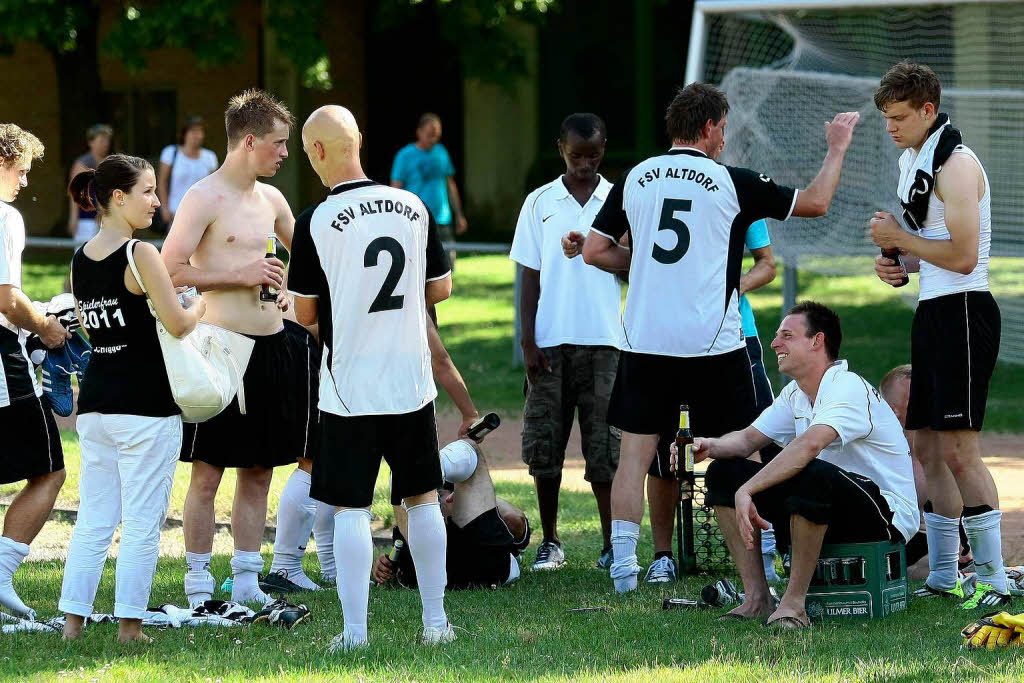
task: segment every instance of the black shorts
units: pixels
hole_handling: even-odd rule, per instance
[[[914,316],[911,335],[911,385],[905,426],[909,430],[928,428],[939,430],[981,429],[984,419],[989,383],[997,360],[1001,330],[1001,318],[998,306],[989,292],[964,292],[921,301]]]
[[[50,408],[39,397],[33,396],[16,400],[9,405],[0,408],[0,433],[5,434],[5,444],[0,455],[0,484],[8,484],[59,471],[64,469],[63,451],[59,432]]]
[[[459,590],[477,587],[501,586],[509,580],[512,559],[529,540],[529,528],[525,538],[517,542],[495,508],[490,508],[462,527],[458,527],[449,517],[446,523],[447,540],[446,559],[447,583],[447,590]],[[414,589],[417,584],[411,554],[406,548],[399,558],[398,577],[400,584]],[[396,527],[393,537],[404,541]]]
[[[723,354],[686,358],[635,353],[623,351],[619,357],[618,370],[609,407],[608,423],[620,430],[636,434],[659,434],[658,454],[649,471],[652,476],[669,477],[668,450],[678,428],[680,404],[689,405],[691,430],[695,436],[715,437],[749,426],[757,416],[753,377],[745,348]]]
[[[433,402],[420,409],[406,414],[344,417],[325,412],[321,413],[320,456],[314,461],[310,497],[332,506],[353,508],[370,507],[382,457],[387,462],[392,472],[391,503],[398,506],[404,498],[423,494],[442,486],[442,477]]]
[[[778,485],[753,495],[753,502],[761,517],[773,524],[778,544],[787,548],[791,543],[789,517],[795,513],[814,523],[827,525],[824,543],[852,543],[905,540],[892,524],[893,514],[876,484],[866,477],[846,471],[826,461],[815,459],[796,475]],[[712,461],[705,475],[707,490],[706,501],[708,505],[734,508],[736,491],[759,472],[765,465],[745,459],[721,459]]]
[[[319,437],[319,413],[318,409],[320,349],[314,338],[303,326],[285,319],[283,329],[272,335],[254,337],[255,345],[244,375],[246,413],[242,416],[236,399],[222,413],[203,423],[184,425],[181,457],[182,462],[200,461],[221,468],[275,467],[295,463],[298,457],[315,459]]]

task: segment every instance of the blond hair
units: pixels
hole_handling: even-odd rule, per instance
[[[912,375],[912,367],[909,363],[895,367],[884,375],[879,385],[879,390],[882,395],[886,396],[895,384],[903,379],[910,380]]]
[[[276,122],[280,121],[290,128],[294,125],[294,116],[282,102],[270,94],[260,89],[247,89],[230,99],[225,113],[225,125],[229,149],[236,146],[245,136],[251,134],[257,137],[261,137],[272,131]]]
[[[30,162],[43,157],[44,147],[40,140],[33,134],[12,123],[0,124],[0,163],[5,166]]]

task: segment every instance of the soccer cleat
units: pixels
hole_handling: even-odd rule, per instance
[[[991,584],[978,581],[977,588],[974,593],[960,604],[959,609],[966,610],[971,610],[983,607],[1002,611],[1013,603],[1010,595],[997,593]]]
[[[594,569],[608,570],[613,562],[613,552],[610,546],[604,549],[603,549],[595,565]]]
[[[71,386],[71,375],[75,373],[74,365],[65,345],[57,349],[49,349],[41,364],[42,370],[42,383],[43,393],[53,412],[62,417],[70,416],[74,407],[73,392]]]
[[[282,569],[259,578],[259,585],[260,589],[268,593],[290,593],[308,590],[297,584],[291,581],[286,570]]]
[[[270,625],[283,627],[288,631],[309,617],[310,611],[304,604],[294,605],[282,599],[278,599],[266,605],[253,616],[252,623],[266,623]]]
[[[367,639],[362,639],[358,640],[347,637],[346,633],[342,633],[335,636],[332,640],[328,648],[329,653],[335,654],[354,650],[358,648],[367,647],[369,644]]]
[[[673,558],[669,556],[663,556],[653,562],[648,569],[645,578],[645,582],[650,584],[667,583],[676,580],[676,565]]]
[[[65,343],[64,347],[71,362],[72,367],[77,377],[80,384],[84,378],[85,372],[91,358],[92,348],[88,341],[82,336],[80,332],[73,332],[71,336]]]
[[[547,571],[560,569],[565,563],[565,554],[560,544],[552,541],[544,541],[538,549],[535,561],[532,566],[530,571]]]
[[[421,642],[424,646],[431,646],[450,643],[457,639],[454,629],[449,622],[444,628],[430,627],[424,627]]]
[[[933,588],[926,583],[920,588],[912,592],[912,598],[954,597],[963,600],[969,599],[975,594],[977,586],[977,574],[958,574],[956,582],[953,588],[947,589],[937,589]]]

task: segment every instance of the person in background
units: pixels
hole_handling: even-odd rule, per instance
[[[416,142],[408,144],[397,153],[392,166],[390,181],[391,186],[405,189],[417,195],[424,203],[435,219],[443,243],[454,243],[455,236],[464,234],[469,227],[463,211],[461,199],[454,177],[455,172],[448,151],[440,141],[442,132],[440,116],[429,112],[420,117],[416,130]],[[454,264],[454,252],[449,252],[450,261]]]
[[[113,130],[111,126],[104,124],[95,124],[86,130],[86,138],[89,151],[75,159],[70,170],[69,181],[79,174],[87,170],[94,169],[110,154],[112,148]],[[84,209],[77,205],[71,199],[68,222],[68,234],[75,240],[76,246],[83,244],[96,235],[98,228],[96,211]]]
[[[182,198],[191,186],[217,169],[219,161],[215,152],[202,146],[205,138],[205,123],[201,116],[190,116],[185,121],[178,144],[166,146],[161,153],[157,181],[158,194],[161,201],[161,216],[165,225],[170,226]]]

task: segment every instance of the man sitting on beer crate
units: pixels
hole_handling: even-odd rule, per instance
[[[743,619],[767,619],[767,624],[785,628],[809,628],[805,599],[823,543],[904,542],[918,530],[919,519],[910,452],[898,419],[873,387],[837,358],[842,336],[838,314],[821,304],[805,301],[792,308],[780,325],[771,346],[778,358],[779,370],[794,379],[749,427],[718,438],[695,438],[692,447],[694,462],[714,458],[706,473],[707,495],[744,584],[746,600],[728,615]],[[792,564],[788,588],[777,608],[769,592],[760,553],[760,533],[773,523],[779,545],[792,547]],[[746,457],[775,440],[784,449],[768,466],[750,460]],[[673,451],[674,467],[679,455]]]

